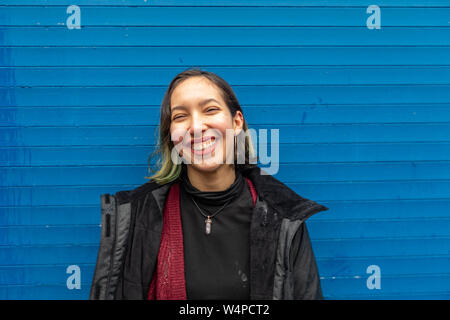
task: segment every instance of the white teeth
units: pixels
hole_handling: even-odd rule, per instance
[[[207,141],[202,143],[197,143],[193,144],[193,149],[196,150],[202,150],[209,147],[215,143],[216,142],[215,141],[211,140],[211,139]]]

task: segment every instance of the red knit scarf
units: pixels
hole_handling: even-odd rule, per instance
[[[174,183],[170,188],[166,201],[164,210],[162,235],[159,249],[156,269],[153,275],[148,295],[148,300],[187,300],[185,283],[184,262],[184,253],[182,229],[179,200],[180,194],[179,183]],[[253,200],[253,206],[256,202],[256,191],[250,179],[245,178],[249,186]]]

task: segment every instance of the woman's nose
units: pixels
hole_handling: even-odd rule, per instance
[[[205,122],[203,118],[199,116],[193,116],[191,119],[191,121],[189,131],[192,137],[193,135],[194,137],[195,133],[196,133],[201,136],[201,133],[206,130],[207,127]]]

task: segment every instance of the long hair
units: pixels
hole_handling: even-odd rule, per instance
[[[219,88],[222,96],[233,118],[238,110],[243,112],[235,94],[230,85],[223,79],[214,73],[194,68],[190,68],[176,75],[169,85],[163,98],[160,110],[160,119],[158,140],[157,145],[153,153],[148,157],[148,168],[151,175],[144,178],[153,180],[160,184],[164,184],[177,179],[181,171],[181,164],[177,164],[172,161],[171,152],[174,147],[171,137],[170,129],[171,123],[171,109],[170,102],[172,93],[179,84],[188,78],[201,76],[209,80]],[[244,169],[255,165],[254,151],[250,135],[246,134],[248,126],[244,116],[243,131],[239,134],[245,134],[244,139],[236,139],[237,143],[244,143],[244,146],[235,146],[235,150],[240,147],[245,153],[245,163],[237,163],[237,151],[234,155],[234,164],[237,169]],[[157,158],[156,164],[156,168],[152,168],[151,161],[153,158]]]

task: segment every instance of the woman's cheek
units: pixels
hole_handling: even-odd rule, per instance
[[[182,150],[183,148],[184,143],[183,142],[185,138],[186,133],[186,129],[182,127],[184,126],[171,125],[170,130],[171,135],[171,139],[178,154],[183,154]]]

